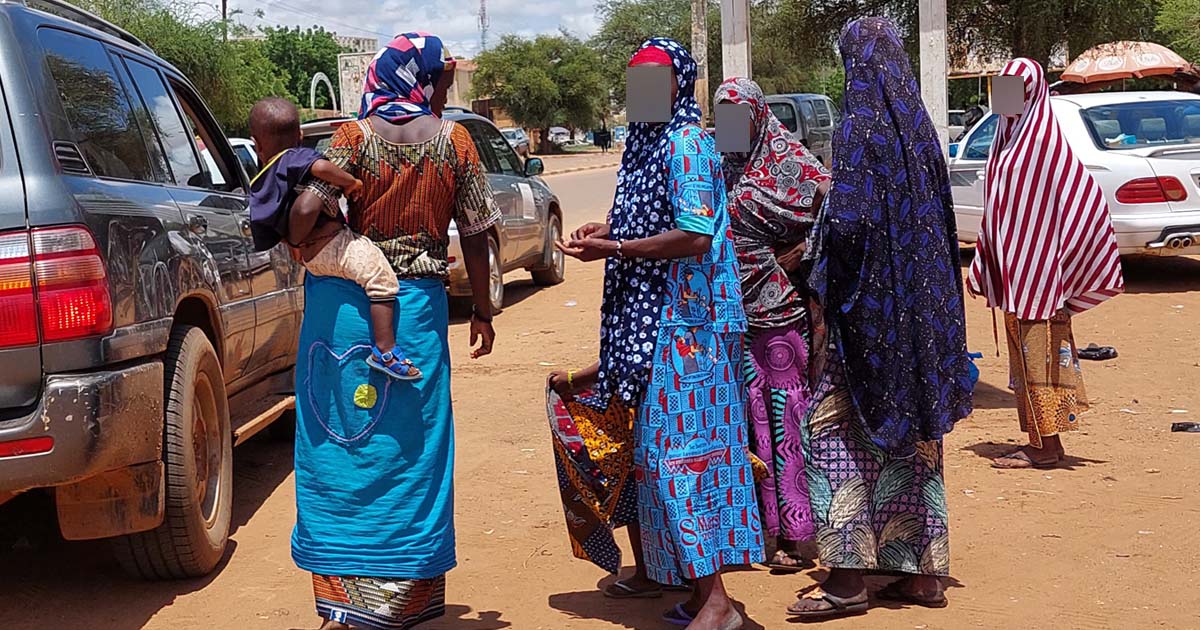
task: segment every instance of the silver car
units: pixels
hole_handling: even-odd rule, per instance
[[[1200,96],[1178,92],[1162,91],[1158,92],[1118,92],[1054,96],[1050,98],[1051,109],[1067,141],[1084,164],[1107,198],[1120,254],[1200,255]],[[962,142],[951,146],[950,176],[960,241],[976,242],[984,210],[984,172],[998,123],[997,115],[989,113],[970,130]]]
[[[520,269],[529,270],[536,285],[547,286],[561,283],[564,278],[564,256],[553,244],[562,237],[562,213],[560,201],[540,176],[545,166],[539,158],[521,159],[493,123],[485,118],[465,111],[446,109],[445,118],[463,125],[474,141],[496,201],[502,212],[502,219],[488,234],[490,275],[489,298],[496,313],[504,304],[504,274]],[[450,229],[448,292],[452,298],[469,298],[472,294],[465,268],[457,227],[452,221]],[[324,151],[337,127],[353,120],[349,117],[313,121],[302,125],[305,146]]]

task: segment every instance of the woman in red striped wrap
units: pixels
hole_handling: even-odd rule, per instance
[[[1016,116],[1001,116],[986,170],[984,217],[968,282],[972,294],[986,296],[989,306],[1004,310],[1012,376],[1021,428],[1028,433],[1029,445],[992,462],[998,468],[1053,467],[1065,456],[1059,433],[1079,429],[1079,414],[1088,407],[1070,318],[1124,291],[1119,254],[1104,194],[1067,143],[1052,112],[1043,68],[1032,60],[1020,58],[1008,63],[1001,74],[1024,79],[1024,111]]]

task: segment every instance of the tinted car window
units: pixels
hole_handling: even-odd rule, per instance
[[[494,174],[503,173],[500,163],[486,135],[484,135],[485,126],[477,121],[464,121],[463,124],[468,131],[475,145],[481,161],[486,171]]]
[[[253,176],[257,173],[258,169],[255,159],[249,147],[242,145],[238,145],[233,147],[235,153],[242,165],[245,171],[248,175]]]
[[[802,116],[804,119],[807,127],[812,128],[818,126],[816,116],[811,102],[807,101],[802,101],[798,104]]]
[[[789,132],[795,133],[798,129],[798,119],[794,107],[787,103],[769,103],[770,110]]]
[[[816,114],[817,126],[822,127],[828,127],[832,125],[832,116],[829,108],[827,104],[824,100],[818,100],[813,102],[814,109]]]
[[[229,191],[238,186],[237,182],[239,178],[235,176],[232,166],[216,149],[217,133],[215,124],[201,118],[197,113],[199,100],[186,88],[171,82],[169,84],[183,110],[183,119],[194,138],[200,152],[204,172],[188,180],[188,186],[224,191]],[[206,122],[215,125],[210,127]],[[213,146],[212,151],[207,147]]]
[[[101,43],[93,39],[54,29],[40,29],[38,35],[65,114],[70,136],[56,139],[74,142],[78,146],[88,164],[97,175],[132,180],[157,181],[145,138],[135,118],[129,97],[117,75],[112,60]]]
[[[135,84],[143,102],[150,112],[162,141],[176,184],[183,186],[203,172],[188,131],[162,77],[153,67],[128,59],[127,63]]]
[[[512,147],[496,129],[487,124],[479,123],[481,138],[491,146],[497,160],[500,170],[503,174],[516,175],[522,172],[522,166]]]
[[[963,153],[964,159],[977,160],[985,160],[989,157],[991,145],[997,128],[998,116],[991,116],[977,128],[968,141],[966,148]]]

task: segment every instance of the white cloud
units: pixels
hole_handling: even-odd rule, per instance
[[[478,20],[479,0],[451,0],[435,3],[412,0],[230,0],[230,9],[243,12],[242,20],[254,26],[284,25],[305,27],[318,25],[342,35],[377,37],[383,42],[397,33],[420,30],[438,34],[454,54],[471,56],[478,52],[480,44]],[[557,32],[561,28],[581,37],[591,36],[599,26],[594,10],[594,0],[546,0],[537,4],[522,0],[488,0],[489,27],[489,43],[495,43],[505,34],[528,36]],[[253,17],[260,9],[264,15],[261,20]]]

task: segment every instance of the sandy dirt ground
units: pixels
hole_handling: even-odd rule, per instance
[[[1093,405],[1082,432],[1066,436],[1069,464],[1053,471],[996,471],[987,460],[1021,441],[1007,380],[1006,357],[996,357],[990,312],[978,300],[967,303],[970,348],[985,353],[974,416],[961,422],[945,443],[953,573],[947,610],[907,608],[881,603],[864,617],[824,623],[828,628],[949,629],[969,628],[1074,629],[1200,628],[1200,552],[1195,544],[1200,518],[1200,434],[1169,433],[1170,422],[1200,419],[1200,259],[1140,259],[1127,263],[1129,293],[1076,320],[1077,341],[1118,347],[1120,359],[1084,365]],[[613,579],[591,565],[571,558],[556,490],[544,408],[544,377],[551,369],[583,366],[595,359],[601,266],[571,263],[562,286],[538,291],[521,273],[510,277],[508,307],[495,321],[499,335],[494,356],[469,361],[465,322],[452,323],[457,434],[457,519],[459,566],[449,574],[447,617],[421,627],[436,630],[665,628],[658,615],[680,598],[620,602],[604,599],[596,589]],[[225,562],[211,578],[150,585],[123,578],[100,543],[66,543],[38,533],[53,527],[32,496],[0,509],[3,545],[0,554],[0,625],[7,629],[165,630],[220,629],[278,630],[315,627],[309,578],[290,561],[288,540],[294,517],[291,445],[262,436],[236,452],[234,534]],[[755,567],[729,574],[729,589],[752,620],[746,628],[789,628],[783,608],[822,576],[821,570],[781,577]],[[612,169],[548,178],[563,199],[569,227],[602,217],[612,193]]]

